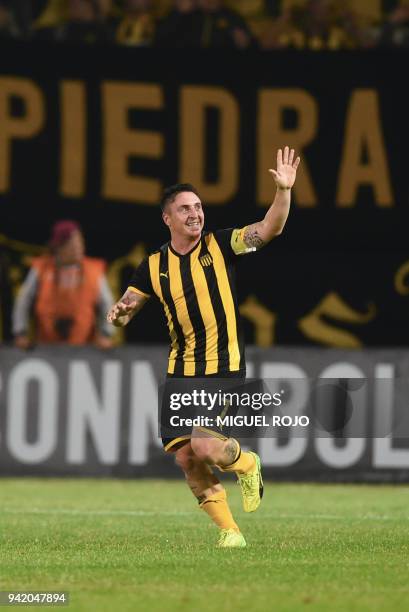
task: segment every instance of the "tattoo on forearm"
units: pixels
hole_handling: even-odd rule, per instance
[[[264,242],[259,235],[257,229],[253,226],[249,226],[244,233],[244,243],[249,247],[255,247],[257,250],[264,246]]]

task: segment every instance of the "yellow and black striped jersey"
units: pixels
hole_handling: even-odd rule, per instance
[[[163,305],[168,325],[171,343],[169,356],[168,373],[178,376],[203,376],[237,371],[245,369],[243,336],[241,328],[235,285],[235,267],[237,256],[255,250],[247,248],[243,241],[244,228],[240,229],[227,229],[203,234],[200,240],[191,251],[183,255],[177,253],[168,242],[157,251],[147,257],[136,270],[131,280],[129,289],[149,297],[155,294]]]

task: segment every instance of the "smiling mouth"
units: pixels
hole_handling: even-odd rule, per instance
[[[187,226],[190,227],[200,227],[201,224],[200,221],[195,222],[187,223]]]

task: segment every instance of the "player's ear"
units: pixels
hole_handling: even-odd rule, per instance
[[[169,227],[170,227],[170,216],[166,210],[162,212],[162,218],[165,224]]]

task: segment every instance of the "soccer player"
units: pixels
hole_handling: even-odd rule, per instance
[[[177,184],[165,190],[161,204],[163,220],[170,230],[170,241],[144,260],[136,270],[124,295],[109,311],[107,318],[114,326],[125,326],[154,294],[163,305],[168,324],[171,342],[167,375],[168,379],[190,377],[229,379],[245,377],[244,349],[234,279],[234,269],[237,256],[258,250],[282,232],[289,213],[291,193],[300,159],[287,146],[277,151],[277,168],[269,170],[276,184],[275,198],[263,220],[244,227],[205,232],[202,203],[196,189],[191,184]],[[244,511],[254,512],[260,504],[263,488],[259,456],[253,452],[243,452],[237,440],[226,436],[219,430],[193,428],[187,435],[162,438],[165,451],[175,453],[176,462],[184,472],[188,484],[202,508],[220,529],[219,547],[226,548],[244,547],[246,543],[233,517],[227,502],[226,491],[213,472],[214,466],[223,472],[235,472],[241,487]]]

